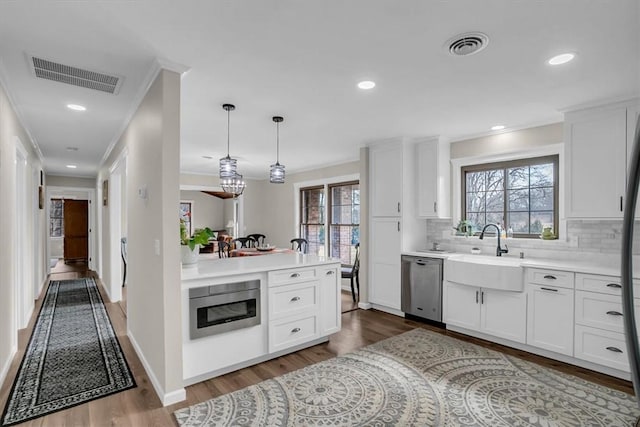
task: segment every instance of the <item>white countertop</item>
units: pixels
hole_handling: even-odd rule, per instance
[[[615,265],[610,265],[584,261],[574,260],[551,259],[535,258],[523,258],[521,263],[521,267],[541,268],[545,269],[574,271],[580,273],[614,276],[621,276],[621,269],[619,264]],[[447,252],[437,251],[422,250],[418,251],[410,251],[402,252],[402,255],[407,255],[434,258],[446,259],[454,255],[462,253],[463,252]],[[634,263],[634,278],[640,278],[640,266]],[[508,258],[519,259],[513,256]],[[482,254],[481,256],[487,256],[487,254]]]
[[[332,258],[298,253],[283,253],[258,256],[235,257],[219,259],[202,259],[192,266],[188,266],[182,267],[182,271],[181,278],[183,282],[193,280],[208,278],[213,278],[254,273],[293,268],[331,264],[339,264],[341,260]]]

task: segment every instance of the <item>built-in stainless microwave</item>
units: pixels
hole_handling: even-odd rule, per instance
[[[189,296],[190,338],[194,339],[260,324],[260,280],[246,281],[189,289]]]

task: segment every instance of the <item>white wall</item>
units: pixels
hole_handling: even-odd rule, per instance
[[[54,175],[46,174],[46,182],[47,186],[65,187],[84,188],[95,188],[95,178],[86,178]]]
[[[213,230],[217,230],[225,228],[224,203],[223,199],[198,191],[181,190],[180,193],[180,199],[193,201],[192,210],[192,221],[193,229],[209,227]]]
[[[98,179],[100,185],[108,175],[108,167],[114,163],[123,150],[127,150],[127,168],[126,191],[128,252],[127,281],[128,335],[145,368],[155,389],[163,403],[168,404],[185,399],[185,393],[182,383],[182,323],[180,281],[179,221],[178,206],[180,198],[179,180],[180,75],[162,69],[150,87],[120,139],[101,170]],[[109,259],[110,218],[108,209],[102,208],[102,239],[103,271],[108,273],[111,263],[121,261]],[[138,188],[147,188],[147,199],[138,197]]]
[[[3,248],[0,252],[0,383],[4,380],[17,348],[16,297],[16,284],[14,280],[15,264],[14,265],[16,230],[17,219],[16,214],[16,138],[20,140],[27,153],[26,171],[41,170],[41,163],[35,152],[31,140],[21,124],[10,100],[9,96],[0,80],[0,199],[4,205],[0,217],[0,240],[3,244]],[[29,193],[26,197],[27,212],[22,213],[26,219],[26,235],[20,236],[26,246],[26,252],[34,255],[29,259],[20,261],[28,271],[33,283],[22,283],[18,286],[30,286],[29,296],[34,299],[43,282],[45,259],[43,248],[45,247],[44,236],[44,210],[38,209],[36,194],[32,194],[38,186],[32,173],[28,173],[26,184]],[[36,252],[34,241],[40,239],[40,250]],[[33,221],[34,216],[38,221]]]

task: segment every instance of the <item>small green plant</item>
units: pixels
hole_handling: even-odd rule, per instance
[[[472,223],[470,222],[472,221],[464,220],[460,220],[458,224],[454,229],[457,231],[455,235],[460,235],[473,236],[474,232],[474,228]]]
[[[186,226],[185,221],[181,219],[180,222],[180,239],[181,245],[186,245],[192,250],[194,250],[196,245],[200,245],[202,246],[207,244],[209,240],[214,234],[212,230],[207,227],[203,229],[199,229],[194,232],[193,236],[188,236],[188,234]]]

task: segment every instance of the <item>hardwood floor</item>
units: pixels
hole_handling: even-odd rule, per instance
[[[566,364],[447,331],[433,326],[405,319],[374,310],[354,310],[342,314],[342,330],[332,336],[329,342],[278,358],[216,378],[187,387],[187,400],[165,408],[161,404],[153,389],[145,372],[126,335],[126,316],[121,304],[108,302],[99,279],[97,281],[108,312],[138,386],[132,389],[27,422],[24,426],[148,426],[170,426],[177,425],[171,413],[177,409],[194,404],[327,359],[350,352],[364,346],[418,327],[442,333],[498,350],[552,368],[557,369],[624,392],[633,393],[632,383]],[[41,304],[40,298],[28,327],[20,331],[18,353],[13,362],[6,381],[0,389],[0,407],[4,408],[12,384],[22,357]],[[69,279],[94,274],[89,271],[67,271],[51,275],[51,279]]]

